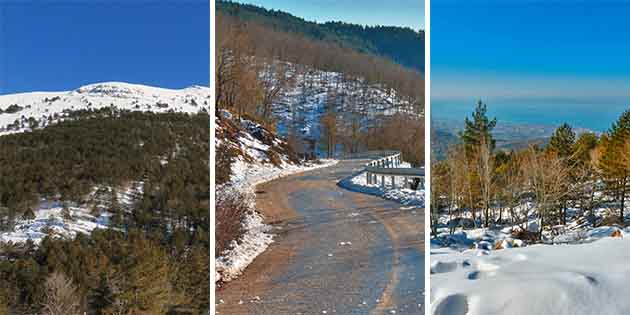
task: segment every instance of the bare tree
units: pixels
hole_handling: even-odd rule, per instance
[[[540,220],[540,224],[539,237],[541,237],[545,224],[549,224],[544,220],[549,217],[551,211],[559,206],[559,202],[570,193],[565,184],[570,178],[570,174],[566,164],[561,158],[558,158],[556,154],[547,152],[541,152],[532,146],[528,149],[523,166],[523,171],[527,178],[528,188],[534,193],[537,203],[537,209]]]
[[[48,315],[79,315],[84,313],[81,304],[82,298],[79,293],[77,288],[68,277],[67,277],[61,272],[56,271],[49,275],[44,284],[45,288],[45,302],[43,306],[43,314]]]
[[[479,176],[479,180],[481,195],[481,200],[485,221],[484,223],[485,227],[489,227],[490,208],[491,204],[494,175],[494,159],[491,150],[491,146],[485,137],[481,137],[481,141],[478,148],[476,165],[477,167],[477,172]]]

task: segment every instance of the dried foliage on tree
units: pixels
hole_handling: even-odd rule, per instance
[[[503,224],[520,225],[523,229],[527,228],[529,203],[533,203],[540,224],[538,234],[539,239],[544,229],[567,223],[569,208],[578,209],[577,215],[585,217],[591,224],[596,225],[593,211],[603,200],[595,197],[598,191],[609,197],[618,212],[617,223],[625,225],[624,213],[630,188],[630,111],[624,112],[608,131],[599,137],[593,133],[585,132],[578,136],[568,124],[561,125],[552,135],[548,144],[543,149],[533,146],[517,151],[495,151],[491,132],[497,121],[487,117],[485,104],[479,102],[471,118],[466,120],[465,130],[460,134],[461,143],[451,146],[443,161],[434,161],[432,176],[436,176],[431,193],[436,200],[432,204],[432,224],[435,232],[439,215],[446,213],[451,222],[463,222],[470,217],[474,226],[490,227]]]

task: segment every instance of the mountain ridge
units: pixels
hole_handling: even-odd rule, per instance
[[[172,89],[122,82],[97,82],[99,83],[88,84],[69,91],[45,92],[39,91],[0,95],[0,135],[26,131],[40,127],[44,127],[50,124],[61,120],[71,112],[83,110],[95,110],[110,107],[125,110],[135,111],[195,113],[209,111],[211,90],[210,88],[195,85],[181,89]]]
[[[294,33],[303,34],[312,39],[335,43],[345,47],[354,49],[360,52],[387,58],[403,66],[423,72],[424,68],[424,30],[417,31],[408,27],[375,25],[377,26],[362,25],[338,21],[318,22],[309,21],[284,11],[269,9],[254,5],[228,1],[217,1],[217,13],[226,14],[247,21],[258,22],[278,30]]]

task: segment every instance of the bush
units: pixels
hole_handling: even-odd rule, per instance
[[[239,240],[244,232],[242,222],[249,210],[248,198],[245,194],[231,187],[224,186],[217,189],[216,195],[217,197],[215,215],[216,213],[216,246],[215,255],[218,256],[224,251],[229,248],[230,243],[234,240]]]

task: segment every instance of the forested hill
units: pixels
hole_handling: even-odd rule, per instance
[[[229,1],[217,1],[217,12],[234,17],[247,22],[251,21],[270,26],[275,30],[302,34],[313,39],[332,42],[348,48],[354,49],[360,52],[371,54],[388,58],[404,66],[424,72],[424,31],[415,31],[409,28],[390,26],[365,26],[340,22],[333,22],[319,23],[308,21],[285,12],[274,10],[268,10],[264,8],[247,4],[242,4]]]

